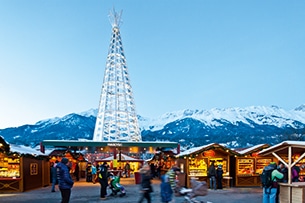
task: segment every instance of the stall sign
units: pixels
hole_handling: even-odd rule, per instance
[[[252,157],[258,157],[258,152],[254,153],[252,153]]]
[[[38,164],[36,163],[31,163],[30,166],[30,175],[38,175]]]
[[[107,143],[107,146],[122,146],[122,143]]]
[[[215,151],[211,150],[207,150],[209,151],[205,151],[203,154],[203,156],[208,157],[214,157],[215,155]]]

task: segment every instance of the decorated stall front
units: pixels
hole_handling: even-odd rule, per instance
[[[261,144],[239,151],[240,156],[236,157],[236,172],[235,185],[238,186],[261,186],[260,174],[261,174],[264,167],[266,166],[275,159],[273,156],[269,156],[265,157],[259,156],[259,152],[264,149],[268,148],[271,145],[265,144]]]
[[[300,171],[300,175],[304,174],[304,167],[300,167],[304,164],[305,150],[305,141],[285,141],[281,143],[263,150],[258,154],[261,156],[273,156],[287,167],[288,171],[288,183],[279,183],[280,187],[279,201],[287,203],[305,203],[305,184],[304,179],[300,179],[299,182],[292,182],[292,176],[291,172],[293,166],[298,166],[303,170]]]
[[[160,177],[164,174],[175,165],[176,165],[176,158],[177,152],[178,151],[166,148],[161,149],[161,148],[156,151],[154,155],[151,159],[145,160],[150,166],[154,166],[155,171],[153,172],[155,176]]]
[[[78,152],[72,152],[68,150],[61,150],[55,149],[57,150],[53,150],[49,155],[50,159],[50,162],[54,162],[58,161],[60,162],[63,157],[67,158],[71,164],[71,168],[70,172],[73,178],[76,174],[74,173],[77,165],[78,167],[79,174],[77,175],[81,178],[85,178],[86,176],[87,160],[85,160],[84,156],[82,153]]]
[[[208,176],[208,168],[213,162],[215,166],[221,165],[223,170],[223,187],[230,186],[233,176],[231,173],[231,160],[235,160],[233,158],[239,154],[234,151],[215,143],[208,144],[208,145],[192,148],[181,153],[177,155],[177,164],[181,169],[182,173],[186,173],[185,184],[180,181],[180,185],[190,187],[190,179],[193,178],[197,179],[201,181],[206,181],[209,185]]]
[[[96,161],[98,165],[100,165],[104,163],[102,162],[107,162],[108,163],[110,167],[110,171],[114,173],[116,175],[118,175],[123,176],[125,166],[128,162],[130,170],[129,172],[129,176],[132,175],[142,167],[144,160],[134,158],[121,153],[122,154],[117,154],[117,156],[115,158],[114,155],[113,155],[103,159],[97,160]]]
[[[21,192],[41,187],[47,186],[49,183],[49,166],[47,161],[48,157],[43,154],[39,151],[37,151],[29,147],[20,146],[7,144],[1,136],[0,138],[0,192]]]

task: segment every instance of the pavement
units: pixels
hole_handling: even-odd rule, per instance
[[[122,197],[109,197],[105,200],[100,199],[100,183],[95,184],[87,182],[83,179],[74,183],[71,194],[70,203],[103,203],[101,202],[110,203],[137,203],[140,197],[139,188],[141,187],[135,183],[134,178],[121,178],[121,184],[126,188],[126,196]],[[209,190],[208,195],[196,197],[196,200],[206,203],[262,203],[262,189],[258,187],[247,187],[242,188],[238,187],[233,187],[231,188],[225,188],[222,190]],[[49,186],[40,188],[24,192],[0,193],[0,202],[4,203],[61,203],[61,196],[57,186],[56,187],[56,192],[51,192],[51,185]],[[152,182],[154,192],[151,193],[152,203],[161,203],[160,194],[160,181],[155,178]],[[175,196],[175,203],[184,203],[185,197],[183,196]],[[145,203],[146,200],[142,201]]]

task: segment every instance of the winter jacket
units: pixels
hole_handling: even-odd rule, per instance
[[[174,170],[172,169],[171,169],[167,172],[166,173],[167,177],[168,175],[169,182],[173,191],[175,191],[176,185],[176,174]]]
[[[98,178],[99,176],[99,181],[106,181],[107,183],[108,179],[108,169],[105,165],[101,165],[99,171],[98,170],[99,175]]]
[[[151,184],[151,180],[152,176],[151,177],[150,171],[142,170],[140,170],[141,176],[141,190],[146,191],[150,193],[153,192]]]
[[[160,187],[161,191],[161,198],[162,202],[170,202],[172,199],[173,192],[171,186],[169,182],[169,177],[167,175],[163,175],[162,177],[161,175],[161,183]]]
[[[208,177],[216,176],[216,171],[214,165],[213,164],[209,166],[211,167],[208,168]]]
[[[62,189],[70,189],[72,188],[74,183],[70,175],[68,166],[60,162],[56,166],[58,174],[59,182],[59,188]]]
[[[221,168],[217,168],[216,171],[216,176],[218,179],[222,179],[223,177],[223,169]]]

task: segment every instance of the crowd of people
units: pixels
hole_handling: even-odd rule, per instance
[[[139,203],[143,202],[145,199],[149,203],[151,202],[151,193],[153,192],[153,188],[151,184],[151,180],[157,177],[161,179],[161,192],[160,197],[163,203],[174,202],[174,193],[177,192],[176,187],[177,182],[175,177],[180,173],[180,169],[178,167],[174,166],[161,176],[161,172],[157,170],[159,169],[153,164],[144,164],[139,171],[141,176],[140,191]],[[51,163],[51,177],[52,185],[51,192],[55,192],[55,185],[58,184],[58,187],[61,193],[62,203],[69,203],[70,198],[71,194],[71,190],[74,184],[74,180],[77,181],[79,180],[79,168],[77,163],[72,170],[72,166],[67,158],[62,158],[60,162],[56,161]],[[119,184],[119,179],[110,172],[107,162],[102,163],[104,164],[99,165],[94,162],[90,167],[90,182],[95,183],[100,183],[100,196],[101,200],[105,200],[110,194],[107,194],[107,188],[111,182],[109,182],[109,179],[116,181],[115,184]],[[124,171],[123,175],[126,177],[130,177],[130,166],[128,162],[124,167]],[[121,186],[123,190],[125,189]]]
[[[278,183],[282,182],[287,184],[288,180],[288,168],[281,162],[280,161],[277,165],[275,162],[271,162],[269,165],[264,168],[263,175],[264,171],[268,171],[269,170],[271,174],[271,183],[272,184],[263,186],[263,203],[278,203],[279,201],[280,188]],[[299,167],[295,165],[291,168],[291,178],[292,182],[304,182],[304,177],[299,175],[300,171],[305,167],[303,164],[301,167]]]

